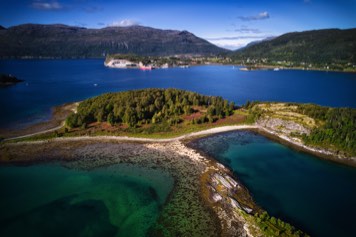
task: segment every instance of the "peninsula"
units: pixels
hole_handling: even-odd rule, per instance
[[[21,80],[15,77],[15,76],[4,74],[0,74],[0,86],[7,86],[14,85],[20,82],[23,82],[23,80]]]
[[[18,163],[39,162],[46,153],[46,161],[76,162],[76,166],[88,168],[117,163],[139,164],[148,167],[162,167],[175,177],[176,186],[155,227],[150,230],[154,235],[162,235],[163,229],[169,229],[174,233],[195,233],[199,235],[207,231],[212,236],[234,236],[238,235],[253,236],[269,236],[273,235],[292,236],[305,236],[307,235],[281,220],[270,216],[255,203],[245,187],[234,176],[231,171],[216,161],[201,154],[189,147],[189,141],[194,138],[216,133],[242,129],[251,129],[322,157],[355,166],[355,109],[338,109],[322,107],[316,105],[279,103],[248,103],[241,108],[220,97],[202,95],[192,92],[175,89],[147,89],[106,94],[89,99],[76,104],[63,106],[67,116],[64,124],[57,130],[13,140],[7,138],[1,145],[0,163]],[[181,219],[188,216],[192,224],[182,225]],[[179,214],[171,216],[169,211],[173,209]],[[185,209],[187,201],[190,209]],[[200,215],[187,215],[192,212]]]

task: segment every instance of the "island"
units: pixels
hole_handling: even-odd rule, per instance
[[[175,182],[175,186],[157,222],[148,232],[153,236],[184,235],[210,236],[308,236],[286,222],[271,216],[256,204],[246,188],[228,168],[191,147],[190,140],[211,134],[241,129],[249,129],[278,140],[294,147],[317,155],[324,158],[355,166],[356,162],[355,155],[356,146],[355,131],[356,110],[349,108],[331,108],[308,104],[249,102],[240,107],[220,97],[202,95],[194,92],[172,89],[147,89],[105,94],[65,107],[68,112],[64,123],[54,131],[30,134],[19,137],[6,137],[1,143],[0,163],[19,164],[54,161],[70,164],[86,169],[118,163],[136,164],[154,169],[161,168],[173,175]]]
[[[1,87],[6,86],[14,85],[20,82],[23,82],[23,80],[21,80],[10,74],[0,74],[0,85]]]

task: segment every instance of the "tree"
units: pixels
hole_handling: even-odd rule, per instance
[[[124,116],[123,121],[131,127],[135,127],[137,123],[137,116],[134,110],[133,109],[128,107],[129,108],[126,108]]]
[[[111,125],[114,125],[115,121],[115,118],[112,112],[110,113],[109,114],[107,118],[107,122]]]

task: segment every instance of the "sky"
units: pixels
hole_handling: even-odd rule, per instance
[[[289,32],[331,28],[339,28],[343,29],[356,27],[356,0],[247,0],[243,1],[237,0],[165,0],[79,0],[0,0],[0,25],[7,27],[28,23],[47,24],[62,24],[92,28],[101,28],[109,26],[123,26],[140,25],[163,29],[186,30],[219,46],[230,49],[236,49],[242,47],[251,42],[261,40],[268,37],[274,37]]]

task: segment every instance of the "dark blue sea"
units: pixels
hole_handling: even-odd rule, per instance
[[[102,93],[144,88],[168,88],[172,87],[189,90],[208,95],[216,95],[221,96],[240,105],[249,100],[294,102],[313,103],[337,107],[356,107],[356,74],[348,73],[291,70],[269,71],[265,70],[257,71],[241,71],[231,66],[198,66],[185,69],[181,68],[162,69],[149,71],[142,71],[134,69],[111,69],[104,66],[102,58],[91,60],[0,60],[0,73],[6,73],[11,74],[26,81],[16,85],[0,89],[0,109],[1,113],[0,120],[1,127],[15,126],[17,127],[48,119],[51,107],[68,102],[79,101]]]

